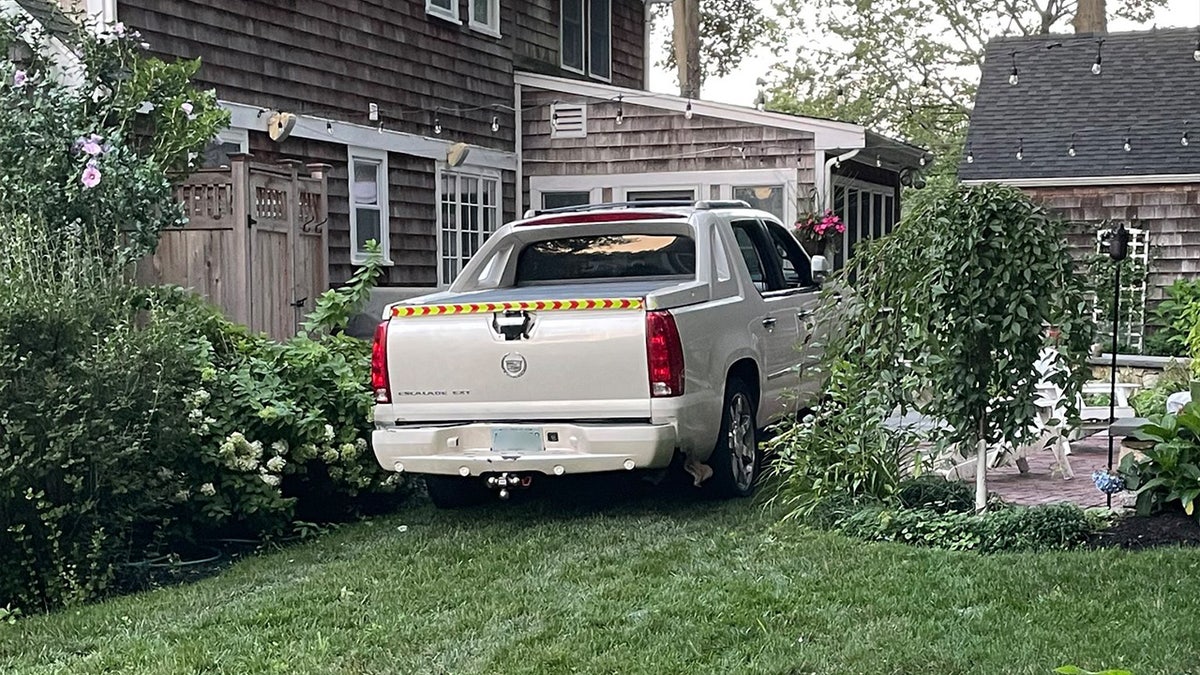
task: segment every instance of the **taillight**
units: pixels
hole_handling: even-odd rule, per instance
[[[390,384],[388,371],[387,348],[387,336],[389,321],[383,321],[376,328],[372,346],[371,369],[371,385],[376,403],[391,404]]]
[[[678,329],[674,317],[667,311],[653,311],[646,314],[647,353],[650,391],[652,397],[674,397],[684,394],[684,357]]]

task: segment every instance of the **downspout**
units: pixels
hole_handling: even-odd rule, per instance
[[[516,220],[522,218],[524,213],[524,182],[522,153],[523,149],[523,135],[522,88],[520,84],[514,84],[514,150],[516,157],[516,175],[515,198],[516,207],[514,216]]]
[[[859,154],[862,149],[855,149],[840,155],[826,160],[822,177],[824,181],[824,185],[821,190],[821,196],[827,208],[831,201],[833,193],[833,186],[832,175],[833,167],[843,161],[850,160]],[[842,237],[843,243],[843,251],[842,260],[848,261],[850,256],[849,247],[849,235]]]

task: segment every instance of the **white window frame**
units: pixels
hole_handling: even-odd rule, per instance
[[[480,21],[476,16],[476,6],[474,0],[469,0],[468,8],[469,19],[468,24],[470,29],[497,38],[501,37],[500,22],[500,0],[487,0],[488,6],[488,14],[487,21]]]
[[[436,207],[437,265],[437,288],[445,288],[452,284],[468,263],[472,256],[464,256],[461,248],[462,220],[461,216],[462,202],[456,198],[455,204],[459,211],[455,223],[454,236],[458,238],[459,247],[455,257],[458,267],[454,277],[448,281],[444,279],[446,271],[444,264],[447,256],[444,250],[444,243],[446,224],[443,220],[443,185],[447,174],[463,178],[471,178],[494,183],[493,203],[490,207],[496,209],[491,230],[487,230],[482,212],[484,205],[481,196],[478,206],[480,210],[480,248],[494,232],[503,225],[503,179],[502,172],[474,167],[449,167],[440,161],[437,165],[435,203]],[[481,192],[482,196],[483,185],[481,181]]]
[[[611,82],[613,74],[613,6],[614,0],[604,0],[608,3],[607,22],[608,28],[607,32],[608,76],[601,75],[594,72],[592,66],[592,38],[591,5],[594,0],[585,0],[584,5],[585,14],[584,31],[584,41],[585,63],[588,77],[605,82]]]
[[[380,236],[379,241],[384,264],[392,264],[390,253],[390,204],[388,186],[388,152],[372,148],[348,146],[347,180],[350,227],[350,255],[352,264],[358,265],[366,262],[369,258],[365,251],[357,251],[357,215],[358,207],[354,200],[355,160],[361,160],[374,163],[378,166],[377,186],[378,190],[377,204],[380,214]]]
[[[459,23],[460,19],[459,9],[460,0],[450,0],[451,7],[448,9],[435,4],[435,0],[426,0],[425,5],[425,10],[427,15],[452,22]]]
[[[216,141],[223,144],[227,143],[239,145],[239,152],[244,153],[249,153],[249,129],[230,127],[219,132],[216,137]]]
[[[564,9],[565,3],[572,0],[560,0],[559,5],[560,12],[558,25],[559,35],[559,63],[561,69],[582,75],[586,75],[589,58],[588,51],[589,42],[588,37],[588,18],[589,4],[588,0],[576,0],[581,4],[580,21],[580,41],[582,50],[580,67],[568,66],[565,61],[565,37],[563,17],[565,13]]]

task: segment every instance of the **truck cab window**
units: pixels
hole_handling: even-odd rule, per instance
[[[785,289],[807,288],[813,286],[811,267],[811,261],[803,251],[793,235],[780,225],[771,221],[766,221],[766,225],[771,237],[775,255],[782,274]]]
[[[768,290],[766,270],[756,242],[756,234],[760,226],[759,221],[755,220],[732,221],[731,226],[736,239],[739,250],[748,270],[750,278],[757,289],[761,292]]]

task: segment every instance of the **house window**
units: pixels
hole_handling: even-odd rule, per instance
[[[445,286],[451,284],[465,265],[497,227],[500,219],[500,203],[499,198],[500,180],[498,176],[455,171],[442,170],[439,177],[440,198],[439,221],[439,284]]]
[[[350,197],[351,261],[356,264],[362,263],[370,257],[366,244],[372,240],[379,244],[385,260],[389,257],[388,237],[389,233],[388,218],[387,158],[385,152],[360,148],[351,148],[349,165]]]
[[[588,18],[588,72],[591,77],[606,80],[611,80],[611,32],[612,28],[611,13],[611,0],[588,0],[589,9]]]
[[[782,221],[785,217],[784,210],[784,186],[779,185],[775,186],[733,187],[733,199],[745,201],[753,208],[768,212],[774,215]]]
[[[695,190],[691,189],[667,189],[663,190],[626,190],[626,201],[632,202],[649,201],[674,201],[691,202],[695,201]]]
[[[471,29],[489,34],[496,37],[500,37],[499,4],[499,0],[470,0],[470,16],[469,25]]]
[[[249,153],[249,141],[248,130],[232,128],[221,131],[202,151],[200,168],[225,168],[231,165],[230,156],[237,153]]]
[[[426,0],[426,14],[448,20],[458,22],[459,18],[459,5],[458,0]]]
[[[560,56],[562,69],[604,80],[611,80],[612,22],[611,0],[561,0],[560,11]]]
[[[560,192],[542,192],[542,209],[552,209],[586,205],[590,203],[590,192],[586,191],[564,191]]]

